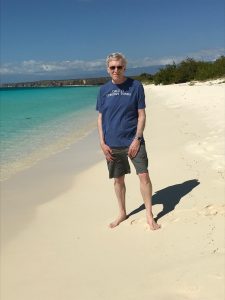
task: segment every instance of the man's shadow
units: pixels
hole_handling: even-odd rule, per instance
[[[155,219],[156,221],[160,219],[160,218],[174,210],[176,206],[180,201],[182,197],[189,193],[193,189],[201,183],[196,179],[193,179],[183,182],[183,183],[170,186],[158,191],[153,195],[152,200],[152,205],[158,204],[162,204],[163,206],[163,210],[159,213]],[[142,205],[134,210],[128,214],[128,218],[132,215],[133,215],[145,209],[145,205],[143,203]]]

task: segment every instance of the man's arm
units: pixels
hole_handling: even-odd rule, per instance
[[[112,152],[112,151],[110,147],[109,146],[105,144],[104,136],[102,126],[102,113],[99,112],[98,118],[97,121],[98,130],[100,142],[100,145],[105,156],[108,161],[112,161],[113,159],[112,154],[111,156]]]
[[[106,142],[104,142],[104,138],[102,126],[102,115],[99,111],[97,122],[98,128],[99,137],[100,141],[100,145],[102,145]]]
[[[138,112],[138,121],[136,135],[138,137],[142,137],[143,135],[144,130],[146,121],[146,116],[145,109],[139,109]],[[134,139],[129,148],[128,154],[131,158],[135,157],[140,147],[140,141],[136,139]]]
[[[137,129],[136,136],[141,137],[143,136],[143,134],[145,126],[146,120],[146,116],[145,109],[139,109],[138,112],[138,120]]]

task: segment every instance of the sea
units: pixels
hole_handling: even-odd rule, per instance
[[[44,159],[69,147],[80,139],[84,138],[96,128],[96,120],[97,114],[95,108],[97,95],[99,88],[98,86],[71,86],[67,87],[48,87],[26,88],[0,88],[0,155],[1,165],[0,180],[2,181],[25,169],[30,167],[39,161]]]

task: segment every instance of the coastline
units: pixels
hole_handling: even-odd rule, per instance
[[[66,149],[73,145],[76,141],[86,137],[96,126],[95,97],[98,87],[74,88],[66,88],[60,89],[50,88],[42,90],[38,88],[34,92],[26,88],[25,92],[16,90],[16,92],[7,91],[2,93],[1,104],[1,164],[0,181],[4,181],[19,172],[30,167],[40,161]]]
[[[15,234],[14,229],[18,230],[23,217],[18,220],[15,214],[17,214],[17,209],[22,209],[22,212],[25,216],[30,214],[35,206],[50,201],[70,188],[74,179],[84,170],[89,168],[94,164],[101,160],[102,156],[99,150],[97,130],[95,129],[85,137],[77,141],[70,147],[60,152],[53,154],[49,157],[40,161],[36,162],[36,164],[15,174],[8,179],[0,183],[1,189],[1,197],[2,201],[1,205],[2,213],[2,221],[7,223],[2,226],[6,229],[5,233],[3,229],[1,237],[3,244]],[[9,225],[14,222],[13,228]]]
[[[180,85],[162,86],[145,86],[147,109],[147,119],[145,137],[150,163],[149,169],[154,188],[153,205],[154,216],[158,216],[162,229],[156,232],[150,231],[146,224],[145,213],[139,190],[138,182],[132,165],[132,174],[127,176],[127,206],[129,218],[112,231],[106,226],[117,215],[117,205],[114,194],[112,182],[108,177],[104,159],[100,150],[96,130],[88,137],[77,143],[70,148],[47,159],[26,170],[3,183],[2,196],[2,284],[2,300],[44,300],[103,299],[134,300],[138,299],[197,300],[222,300],[225,294],[223,289],[224,271],[224,155],[224,95],[221,91],[225,84],[207,87],[207,82],[199,86]]]

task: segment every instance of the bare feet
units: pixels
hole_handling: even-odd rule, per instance
[[[152,215],[151,217],[147,217],[147,223],[148,223],[151,230],[156,230],[161,228],[161,225],[157,224]]]
[[[113,228],[117,226],[122,222],[127,219],[127,215],[126,214],[124,215],[119,216],[116,220],[109,224],[109,227],[112,228]]]

